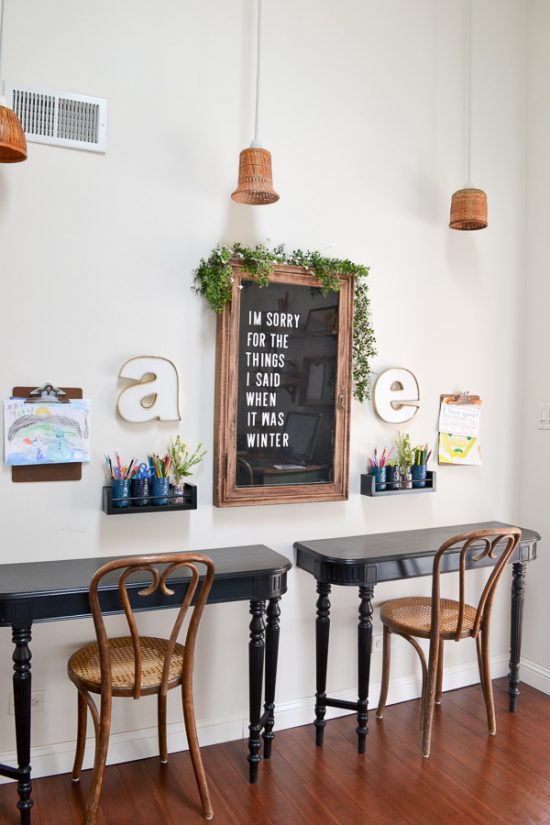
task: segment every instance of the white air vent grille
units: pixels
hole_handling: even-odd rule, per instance
[[[9,104],[18,115],[28,140],[32,142],[43,143],[98,152],[106,152],[106,131],[107,101],[103,99],[56,91],[33,88],[24,88],[6,85],[5,94]]]

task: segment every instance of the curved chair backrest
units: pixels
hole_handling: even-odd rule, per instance
[[[135,668],[133,697],[137,699],[141,695],[142,672],[142,660],[140,638],[128,590],[127,581],[132,574],[141,572],[151,575],[151,582],[137,592],[137,596],[145,598],[159,591],[166,596],[173,596],[175,591],[168,587],[167,579],[177,571],[189,571],[189,580],[166,648],[160,692],[166,694],[171,662],[178,636],[190,605],[194,602],[194,608],[185,639],[185,653],[183,665],[184,678],[192,673],[195,643],[199,622],[213,582],[215,567],[212,559],[201,554],[180,552],[121,558],[107,563],[97,570],[91,582],[89,590],[89,600],[99,648],[102,687],[111,685],[111,657],[108,636],[100,603],[100,585],[103,578],[115,571],[121,571],[118,580],[118,592],[128,624],[133,645]],[[202,580],[198,565],[202,566],[205,571]]]
[[[254,486],[254,475],[252,465],[242,457],[237,456],[237,464],[238,484],[240,483],[247,486]]]
[[[459,568],[459,608],[455,640],[459,640],[463,633],[466,598],[465,585],[465,573],[467,566],[471,567],[485,559],[490,559],[495,562],[477,605],[475,621],[469,635],[475,638],[489,621],[496,586],[502,573],[521,537],[521,529],[514,527],[509,528],[493,528],[459,534],[446,541],[439,549],[434,557],[432,595],[432,621],[431,632],[432,638],[438,638],[440,629],[440,576],[442,560],[446,553],[460,551]]]

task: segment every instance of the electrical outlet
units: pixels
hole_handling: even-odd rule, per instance
[[[31,713],[43,713],[46,709],[46,690],[40,690],[38,691],[33,691],[31,695]],[[9,699],[9,715],[13,716],[15,712],[13,693]]]
[[[538,429],[550,429],[550,402],[539,402],[538,407]]]
[[[373,638],[373,642],[372,649],[374,653],[381,653],[383,650],[383,637],[382,635],[378,635]]]

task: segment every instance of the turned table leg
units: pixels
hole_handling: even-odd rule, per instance
[[[370,665],[372,646],[372,617],[373,613],[372,600],[374,592],[374,585],[359,586],[359,598],[360,596],[358,631],[358,702],[357,717],[358,753],[365,753],[367,732],[369,679],[370,675]]]
[[[248,759],[249,765],[249,779],[252,784],[257,782],[258,765],[261,760],[260,749],[261,711],[265,641],[264,637],[264,623],[265,601],[250,601],[250,611],[252,618],[250,622],[249,663],[249,739],[248,743],[249,751]]]
[[[519,694],[519,677],[524,603],[525,595],[525,575],[527,566],[525,562],[514,562],[513,567],[511,609],[510,669],[509,674],[509,712],[515,712],[517,708],[517,702]]]
[[[264,742],[264,758],[268,760],[271,756],[272,741],[274,737],[273,730],[274,722],[275,694],[279,641],[279,623],[280,609],[279,605],[280,597],[276,597],[269,600],[266,614],[267,618],[266,625],[266,650],[265,673],[265,696],[264,711],[265,725],[262,734]]]
[[[32,804],[31,793],[31,768],[30,764],[31,730],[31,655],[29,644],[31,637],[31,626],[12,627],[12,640],[15,646],[13,654],[13,679],[17,758],[18,766],[18,791],[19,799],[17,806],[20,811],[20,819],[21,825],[30,825]]]
[[[317,581],[317,594],[318,592],[316,627],[316,700],[315,709],[316,745],[322,746],[324,736],[326,705],[326,680],[330,624],[330,602],[329,595],[331,591],[331,585]]]

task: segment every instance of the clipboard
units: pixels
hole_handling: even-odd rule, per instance
[[[481,452],[479,435],[481,406],[482,402],[480,395],[473,395],[466,391],[440,396],[440,409],[438,423],[438,461],[439,465],[470,466],[481,466]],[[460,406],[465,409],[459,411]]]
[[[18,483],[23,482],[50,481],[79,481],[82,477],[82,463],[49,464],[16,466],[12,466],[12,482]],[[30,395],[38,388],[30,386],[13,387],[12,393],[13,397],[39,401],[40,397],[34,398]],[[66,396],[67,400],[83,398],[83,388],[63,387],[59,388]]]
[[[452,399],[454,403],[458,405],[471,404],[476,404],[481,400],[479,395],[472,395],[467,391],[461,393],[449,393],[440,395],[440,405],[446,397]]]

